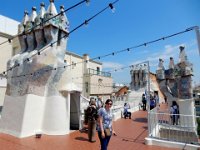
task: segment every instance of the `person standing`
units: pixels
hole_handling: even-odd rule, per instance
[[[160,106],[159,97],[157,92],[154,92],[154,93],[155,106]]]
[[[128,103],[124,103],[124,117],[126,120],[126,117],[130,117],[128,118],[131,119],[131,112],[128,111],[129,108],[130,110],[130,105]]]
[[[147,101],[145,95],[146,94],[142,94],[142,98],[143,108],[144,112],[146,109],[146,105]]]
[[[107,99],[105,103],[105,107],[104,108],[100,108],[98,112],[99,117],[98,122],[97,131],[98,129],[98,135],[100,142],[101,146],[101,150],[107,150],[108,145],[111,137],[113,135],[111,134],[116,135],[115,131],[114,130],[112,121],[113,115],[111,111],[111,107],[113,103],[114,102],[110,99]]]
[[[156,103],[154,98],[151,94],[150,97],[150,110],[152,110],[156,105]]]
[[[98,96],[96,103],[97,110],[98,110],[103,107],[103,102],[101,96]]]
[[[179,107],[177,103],[175,102],[177,101],[172,101],[172,104],[170,108],[170,112],[173,126],[174,125],[178,125],[179,113]]]
[[[88,138],[89,142],[96,142],[95,138],[96,128],[96,121],[98,117],[98,115],[96,107],[96,103],[94,99],[91,99],[90,102],[90,104],[88,108],[87,109],[86,114],[87,112],[88,122]]]

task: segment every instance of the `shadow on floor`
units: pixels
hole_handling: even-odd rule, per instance
[[[83,141],[88,141],[88,139],[83,137],[77,137],[74,139],[78,140]]]
[[[133,119],[133,121],[138,122],[147,123],[147,118],[137,118]]]
[[[147,129],[144,129],[139,135],[138,134],[136,138],[123,137],[121,136],[115,136],[120,139],[124,142],[129,142],[140,143],[145,144],[144,138],[143,137]]]
[[[145,128],[143,129],[148,130],[148,126],[144,126],[141,128]]]

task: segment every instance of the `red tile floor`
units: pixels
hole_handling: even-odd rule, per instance
[[[39,139],[38,139],[33,136],[27,138],[23,138],[21,139],[8,135],[0,133],[0,150],[100,150],[100,144],[97,135],[96,136],[96,141],[97,142],[93,143],[88,142],[87,137],[87,133],[82,133],[79,131],[74,131],[68,135],[60,136],[52,136],[44,135]],[[132,119],[120,119],[114,122],[114,125],[117,136],[112,136],[111,140],[108,147],[108,150],[144,150],[142,149],[149,150],[169,150],[173,148],[169,148],[154,146],[149,146],[144,144],[145,140],[144,138],[147,136],[147,111],[141,111],[143,110],[132,113]]]

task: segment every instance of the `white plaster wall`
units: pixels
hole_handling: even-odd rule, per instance
[[[43,122],[42,129],[43,133],[50,135],[63,135],[69,133],[69,128],[68,123],[69,115],[67,112],[68,104],[66,98],[65,98],[61,96],[52,96],[46,98],[44,114],[43,118]]]
[[[10,134],[14,136],[21,137],[25,137],[29,136],[34,135],[39,132],[40,133],[51,135],[63,135],[69,133],[69,117],[70,119],[69,112],[70,107],[69,109],[70,102],[68,97],[65,98],[61,96],[42,97],[30,94],[20,97],[15,97],[7,96],[6,94],[6,99],[2,113],[2,117],[0,120],[0,132]]]
[[[196,123],[195,119],[197,119],[193,116],[195,116],[195,110],[194,103],[193,99],[179,99],[178,102],[180,113],[180,114],[185,115],[187,116],[180,116],[180,124],[185,125],[183,126],[195,127],[195,121]]]
[[[18,30],[18,26],[19,22],[14,20],[1,15],[0,16],[0,32],[6,33],[10,35],[16,35]]]
[[[46,98],[42,97],[36,95],[28,94],[25,99],[26,99],[25,104],[25,109],[23,119],[21,135],[22,137],[27,136],[33,135],[39,131],[43,131],[41,129],[42,125],[43,115],[44,111],[45,99]]]
[[[24,137],[28,136],[33,135],[38,131],[41,131],[41,126],[42,118],[44,110],[44,98],[43,98],[39,96],[28,94],[30,95],[25,95],[21,97],[17,97],[5,96],[6,102],[5,100],[4,107],[2,113],[2,117],[0,120],[0,130],[1,132],[10,134],[19,137]]]

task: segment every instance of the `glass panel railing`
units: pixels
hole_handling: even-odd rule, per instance
[[[111,73],[107,72],[103,72],[103,71],[96,70],[89,68],[88,71],[89,74],[92,75],[97,75],[105,77],[111,77]]]

